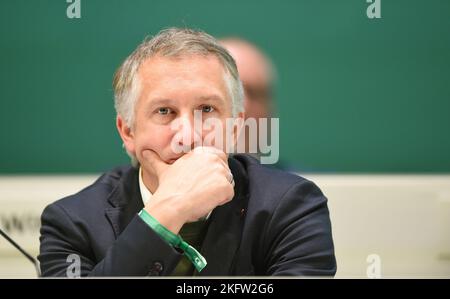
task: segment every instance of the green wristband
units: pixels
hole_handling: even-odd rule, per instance
[[[177,248],[180,248],[195,267],[198,272],[201,272],[207,264],[206,260],[197,250],[182,239],[180,235],[176,235],[170,231],[161,224],[144,209],[142,209],[138,214],[144,222],[148,224],[160,237],[173,246]]]

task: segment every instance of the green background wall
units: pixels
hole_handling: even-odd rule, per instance
[[[147,34],[154,34],[164,27],[181,26],[200,28],[216,36],[238,35],[249,39],[264,49],[276,64],[279,75],[277,87],[278,112],[281,127],[280,150],[283,161],[301,169],[343,172],[450,172],[450,1],[382,0],[382,19],[368,20],[366,13],[366,0],[337,1],[333,0],[287,1],[238,0],[218,1],[81,0],[81,19],[67,19],[65,0],[2,0],[0,6],[0,173],[54,173],[99,172],[128,161],[115,128],[111,81],[114,70]]]

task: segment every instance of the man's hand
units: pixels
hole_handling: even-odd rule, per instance
[[[150,202],[146,205],[145,209],[163,225],[174,233],[178,233],[182,226],[187,222],[193,222],[205,216],[216,207],[224,204],[230,201],[234,195],[234,189],[231,182],[232,175],[227,163],[227,157],[225,153],[215,148],[209,147],[197,147],[192,151],[181,157],[171,165],[166,164],[156,153],[150,150],[143,151],[143,156],[146,161],[141,161],[141,166],[155,173],[158,179],[158,186]]]

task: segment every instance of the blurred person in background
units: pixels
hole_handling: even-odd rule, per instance
[[[265,118],[269,119],[276,116],[277,105],[275,95],[275,86],[277,79],[277,73],[275,65],[268,55],[256,45],[246,39],[239,37],[230,36],[219,39],[220,44],[229,51],[235,60],[244,89],[244,99],[245,115],[246,119],[253,119],[257,120],[258,132],[262,129],[267,131],[268,140],[270,140],[271,121],[267,122],[267,128],[259,127],[259,120]],[[292,172],[299,171],[293,165],[280,158],[278,162],[269,166]],[[259,160],[262,153],[258,150],[256,153],[250,152],[248,135],[241,134],[240,137],[245,138],[246,152]],[[258,140],[257,144],[260,144]]]

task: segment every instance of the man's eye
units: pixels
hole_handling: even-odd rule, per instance
[[[169,114],[173,111],[169,108],[159,108],[158,110],[158,114],[165,115]]]
[[[202,105],[202,112],[209,113],[214,111],[214,108],[213,107],[208,105],[204,105],[203,107]]]

